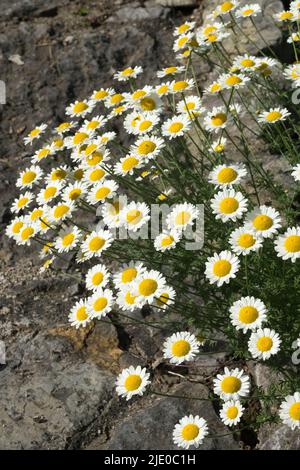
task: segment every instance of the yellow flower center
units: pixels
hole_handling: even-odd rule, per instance
[[[50,152],[50,150],[46,148],[44,149],[42,149],[38,152],[37,157],[40,160],[46,157]]]
[[[25,184],[29,184],[33,182],[36,177],[37,176],[35,172],[30,170],[31,171],[27,171],[22,177],[22,183]]]
[[[226,260],[219,260],[214,263],[213,270],[214,275],[218,277],[223,277],[229,274],[231,270],[231,266],[232,267],[230,262]]]
[[[176,225],[183,225],[187,224],[190,220],[191,219],[191,215],[190,213],[185,211],[180,211],[176,216],[175,221]]]
[[[125,270],[122,273],[121,279],[123,283],[128,283],[133,281],[137,275],[137,269],[135,268],[129,268]]]
[[[143,98],[140,103],[141,108],[145,111],[151,111],[155,109],[156,109],[156,104],[155,100],[149,97],[145,98]]]
[[[126,215],[127,222],[131,224],[137,224],[141,219],[142,215],[141,211],[135,209],[131,209],[133,210],[128,211]]]
[[[221,90],[221,85],[218,83],[214,83],[212,86],[211,84],[210,91],[213,93],[217,92]]]
[[[145,279],[139,283],[139,290],[140,294],[146,297],[151,295],[155,293],[156,289],[157,291],[158,283],[153,279]]]
[[[103,188],[99,188],[96,192],[96,196],[95,194],[97,200],[101,200],[106,198],[110,193],[111,192],[110,188],[106,187],[101,187]]]
[[[123,99],[123,95],[121,94],[116,94],[112,96],[111,95],[110,102],[111,100],[111,104],[119,104]]]
[[[238,202],[235,198],[231,197],[226,197],[228,198],[224,198],[220,203],[219,207],[221,212],[225,214],[231,214],[235,212],[239,207],[239,203]]]
[[[295,253],[300,251],[300,236],[298,235],[292,235],[288,237],[287,237],[284,243],[284,245],[287,251],[290,252]]]
[[[75,134],[73,138],[73,143],[76,145],[78,145],[82,144],[87,138],[88,136],[89,135],[83,132],[79,132]]]
[[[245,9],[242,13],[245,17],[246,16],[253,14],[251,13],[254,13],[254,10],[250,8],[249,9]]]
[[[95,311],[101,311],[106,308],[106,307],[108,303],[107,299],[104,297],[100,297],[94,302],[93,307]]]
[[[161,241],[161,244],[164,248],[165,246],[169,246],[174,242],[174,238],[173,237],[169,235],[169,236],[164,237]]]
[[[62,244],[65,248],[66,247],[72,244],[75,238],[75,235],[72,233],[68,233],[70,234],[65,235],[62,240]]]
[[[225,13],[226,12],[230,11],[234,6],[234,4],[233,3],[229,1],[225,1],[224,3],[220,5],[220,7],[221,11]]]
[[[37,128],[33,130],[32,130],[29,135],[31,137],[36,137],[40,134],[41,130]]]
[[[209,34],[206,39],[208,40],[206,41],[212,42],[216,42],[218,38],[219,37],[215,34]]]
[[[157,93],[159,94],[163,94],[168,92],[169,88],[167,85],[162,85],[157,89]]]
[[[14,234],[18,234],[22,228],[24,224],[22,221],[18,221],[14,223],[12,227],[12,231]]]
[[[79,188],[75,188],[71,190],[69,194],[69,198],[72,200],[75,200],[79,198],[82,192],[83,191]]]
[[[21,235],[22,240],[24,240],[24,241],[31,237],[34,233],[34,229],[31,227],[26,227],[26,228],[22,230]]]
[[[169,298],[169,294],[166,292],[164,293],[162,293],[158,299],[157,297],[157,303],[160,305],[164,305],[168,303]]]
[[[220,153],[224,151],[224,145],[222,144],[218,144],[214,149],[215,152]]]
[[[89,176],[90,181],[94,181],[93,182],[101,180],[105,174],[105,171],[102,169],[96,169],[92,171]]]
[[[293,420],[300,421],[300,402],[297,402],[292,405],[291,406],[289,410],[289,414],[290,416]]]
[[[138,153],[141,155],[147,155],[151,153],[156,149],[156,145],[154,142],[150,141],[144,141],[140,143],[138,147]]]
[[[173,356],[180,357],[186,356],[190,351],[191,349],[190,343],[187,341],[182,339],[177,341],[172,345],[172,352]]]
[[[149,129],[151,127],[152,123],[152,122],[148,120],[144,120],[146,121],[141,122],[139,126],[139,130],[141,131],[145,131]]]
[[[66,171],[61,169],[56,169],[58,170],[54,170],[51,174],[51,178],[53,181],[57,180],[61,180],[65,178],[66,174]]]
[[[65,205],[60,205],[55,207],[53,215],[54,215],[54,218],[58,219],[64,216],[69,210],[69,206]]]
[[[238,408],[236,406],[232,406],[230,407],[226,410],[226,414],[228,418],[234,420],[238,415]]]
[[[136,90],[132,95],[132,97],[134,100],[138,100],[142,98],[146,95],[146,91],[142,90]]]
[[[251,306],[243,306],[245,307],[241,307],[239,311],[239,319],[242,323],[246,324],[250,324],[254,322],[258,317],[258,313],[257,309]]]
[[[173,88],[174,91],[181,91],[187,88],[188,87],[188,83],[185,81],[178,81],[174,83]]]
[[[256,344],[259,351],[263,352],[270,351],[273,345],[273,342],[271,338],[269,337],[263,336],[257,340],[257,344]]]
[[[125,299],[128,304],[133,305],[135,302],[137,296],[132,295],[130,292],[127,292],[125,295]]]
[[[280,19],[285,20],[291,19],[293,16],[292,12],[286,11],[282,12],[281,11],[280,18]]]
[[[198,426],[195,424],[191,423],[184,426],[181,431],[182,438],[187,441],[190,441],[196,439],[199,434],[200,430]]]
[[[100,285],[103,281],[104,278],[103,273],[99,272],[98,272],[93,275],[91,280],[93,285],[96,286]]]
[[[269,122],[273,122],[281,118],[282,116],[282,114],[280,112],[276,111],[271,111],[273,112],[269,112],[266,116],[266,120]]]
[[[55,129],[59,132],[62,131],[63,131],[69,128],[70,127],[70,123],[66,122],[62,123]]]
[[[125,172],[127,172],[133,169],[139,162],[139,161],[137,158],[133,157],[127,157],[122,163],[122,170]]]
[[[267,230],[271,228],[273,224],[273,222],[272,218],[266,215],[261,214],[261,215],[256,216],[253,221],[253,226],[254,226],[256,230],[262,231]]]
[[[23,207],[29,202],[29,198],[27,197],[21,197],[19,200],[17,206],[18,204],[18,208],[22,208]]]
[[[47,200],[52,198],[56,195],[57,191],[57,188],[54,186],[48,186],[44,191],[44,199]]]
[[[94,93],[94,99],[98,100],[102,100],[108,96],[108,92],[105,90],[99,90]]]
[[[234,376],[230,376],[224,378],[221,383],[221,388],[224,393],[235,393],[239,391],[241,387],[241,380],[238,378]]]
[[[252,234],[244,233],[246,234],[242,234],[238,239],[238,242],[239,246],[246,249],[252,247],[255,243],[255,239]]]
[[[121,75],[128,76],[133,75],[131,74],[135,71],[130,67],[129,67],[125,69],[121,72]]]
[[[178,28],[178,32],[180,35],[189,30],[189,25],[185,23],[185,24],[180,25]],[[173,68],[175,68],[174,66]]]
[[[177,67],[175,66],[170,66],[172,67],[168,67],[164,69],[164,72],[167,74],[171,74],[176,72],[177,71]]]
[[[87,164],[92,167],[93,166],[95,166],[100,163],[103,159],[103,154],[100,152],[94,152],[91,156],[87,157],[86,160]]]
[[[95,144],[89,144],[84,151],[85,155],[88,156],[92,153],[97,149],[97,145]]]
[[[81,180],[83,177],[83,169],[80,168],[78,169],[75,171],[74,171],[73,175],[76,180]]]
[[[170,125],[168,131],[169,129],[169,132],[173,133],[177,133],[181,131],[183,127],[183,124],[180,122],[175,122]]]
[[[254,66],[255,64],[255,62],[251,59],[243,59],[241,62],[241,64],[243,67],[250,68]]]
[[[206,36],[216,31],[217,28],[214,26],[210,25],[206,27],[205,27],[203,31],[203,34]]]
[[[91,239],[89,243],[89,249],[90,251],[95,252],[99,250],[104,246],[105,242],[105,241],[103,238],[99,237],[95,237]]]
[[[184,36],[178,39],[178,47],[182,48],[185,45],[189,38],[186,36]]]
[[[85,306],[81,306],[77,311],[76,313],[76,317],[78,321],[83,321],[87,319],[88,317],[88,315],[87,310]]]
[[[88,107],[88,105],[84,102],[80,102],[76,103],[73,107],[73,111],[75,114],[84,112]]]
[[[236,171],[232,168],[229,167],[221,169],[217,176],[217,179],[219,183],[227,184],[230,183],[236,179],[238,175]]]
[[[211,123],[212,121],[213,126],[217,127],[221,126],[227,121],[227,117],[225,113],[219,113],[217,114],[211,118]]]
[[[124,385],[127,391],[134,391],[138,389],[142,383],[142,380],[140,376],[136,374],[132,374],[126,378]]]
[[[233,75],[229,77],[226,80],[226,84],[229,86],[234,86],[240,84],[242,82],[241,78],[236,75]]]

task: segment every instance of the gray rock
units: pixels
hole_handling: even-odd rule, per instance
[[[110,432],[111,439],[101,448],[109,450],[141,449],[150,450],[166,450],[177,449],[172,440],[172,432],[175,425],[183,416],[192,414],[204,417],[208,422],[211,434],[217,437],[206,438],[200,450],[223,449],[239,449],[238,443],[229,435],[220,436],[229,432],[222,424],[216,414],[211,402],[206,401],[171,398],[158,398],[147,404],[143,403],[143,409],[137,411],[129,412],[127,417],[117,424]],[[191,384],[187,385],[182,385],[173,388],[170,394],[187,395],[202,398],[206,398],[208,392],[205,386],[198,384]]]
[[[261,426],[258,436],[259,441],[258,448],[261,450],[300,450],[300,430],[292,430],[287,426],[279,424],[280,425],[270,424],[265,424]]]

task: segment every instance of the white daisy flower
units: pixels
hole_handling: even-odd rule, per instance
[[[289,111],[285,108],[281,108],[277,107],[279,108],[272,108],[268,111],[265,111],[258,115],[258,121],[265,124],[271,124],[275,123],[279,121],[284,121],[290,115]]]
[[[20,230],[17,234],[15,238],[17,244],[20,245],[30,245],[32,237],[33,237],[37,234],[38,230],[38,228],[36,224],[31,222],[25,222],[21,229]]]
[[[147,85],[147,86],[144,87],[140,89],[136,89],[133,93],[129,94],[126,95],[126,102],[131,105],[135,105],[136,104],[146,97],[150,95],[153,91],[152,87]]]
[[[32,164],[32,166],[21,172],[19,177],[16,183],[16,186],[22,188],[30,188],[39,181],[42,176],[43,173],[39,166],[33,166]]]
[[[40,124],[42,125],[38,126],[31,131],[24,139],[24,142],[27,146],[27,144],[31,144],[42,135],[45,131],[47,127],[47,125],[45,124]]]
[[[173,50],[176,52],[186,48],[186,47],[190,45],[194,37],[194,35],[192,32],[188,32],[181,35],[177,38],[176,38],[173,46]]]
[[[71,215],[74,210],[75,210],[75,206],[73,201],[71,201],[67,203],[65,202],[60,203],[50,208],[49,206],[47,213],[47,217],[51,222],[58,223],[64,220]]]
[[[267,320],[267,309],[264,303],[259,299],[252,297],[248,296],[241,298],[233,304],[230,308],[230,316],[232,325],[238,330],[242,330],[244,334],[245,333],[250,330],[255,330],[261,327],[263,323]]]
[[[80,300],[73,306],[70,312],[69,317],[69,321],[71,325],[76,327],[77,330],[80,327],[86,327],[86,326],[91,320],[91,318],[88,311],[86,301],[84,300]]]
[[[194,86],[194,81],[191,79],[185,79],[187,80],[176,81],[172,81],[170,85],[172,93],[176,94],[177,93],[183,93],[193,88]]]
[[[81,164],[83,169],[93,168],[97,167],[101,164],[105,163],[110,157],[110,151],[107,149],[99,148],[91,153],[86,152],[88,148],[89,147],[87,147],[81,156],[83,160],[81,158]]]
[[[290,259],[294,264],[300,257],[300,227],[291,227],[293,228],[288,228],[286,232],[275,240],[275,250],[278,254],[277,256],[282,258],[285,260]]]
[[[114,180],[110,180],[106,179],[104,181],[97,184],[92,187],[89,192],[86,199],[90,204],[95,205],[113,197],[118,189],[118,185],[116,184]]]
[[[240,264],[238,257],[229,251],[223,251],[218,254],[216,252],[213,257],[208,258],[207,262],[205,264],[206,266],[205,275],[211,284],[216,283],[218,287],[221,287],[224,283],[228,284],[231,278],[235,278]]]
[[[283,11],[277,13],[273,15],[273,17],[276,21],[281,22],[289,21],[293,19],[293,12],[291,11],[287,11],[283,10]]]
[[[246,83],[250,81],[250,78],[246,76],[243,74],[237,74],[232,73],[228,74],[224,74],[219,77],[219,81],[223,89],[230,89],[235,88],[237,89],[243,87]]]
[[[223,152],[224,152],[227,141],[227,139],[223,137],[221,137],[215,141],[212,142],[211,146],[212,147],[208,149],[210,153],[212,153],[214,152],[219,154]]]
[[[194,359],[195,355],[199,352],[200,343],[194,335],[186,331],[184,332],[179,332],[172,335],[164,342],[163,347],[163,354],[164,358],[169,359],[170,363],[178,365],[186,361],[190,361]]]
[[[85,120],[80,130],[90,135],[90,136],[94,134],[95,131],[97,131],[103,127],[104,127],[108,120],[102,115],[98,115],[94,117],[93,117],[89,120]]]
[[[169,75],[173,75],[181,73],[185,71],[185,67],[183,66],[169,66],[157,72],[157,77],[159,78],[163,78]]]
[[[139,100],[134,104],[134,108],[139,111],[143,113],[148,112],[152,112],[158,114],[162,112],[162,101],[160,95],[158,95],[154,90],[152,93]]]
[[[269,359],[272,355],[276,355],[280,349],[281,341],[279,335],[275,331],[268,328],[259,329],[252,333],[248,342],[248,348],[251,354],[254,359],[258,359],[265,360]]]
[[[235,184],[240,184],[241,180],[247,175],[246,167],[242,164],[233,164],[231,165],[227,164],[223,164],[216,167],[209,173],[208,178],[209,182],[213,184],[217,187],[230,187]]]
[[[241,403],[237,400],[229,400],[223,404],[222,408],[220,411],[220,417],[222,421],[225,425],[230,426],[235,425],[239,423],[244,411],[244,408]]]
[[[180,240],[182,235],[180,231],[174,229],[169,231],[165,231],[157,236],[154,241],[154,246],[157,251],[159,251],[164,252],[174,248],[176,245]]]
[[[111,311],[114,300],[113,294],[111,290],[107,289],[98,288],[91,297],[87,298],[87,308],[89,313],[92,318],[100,319],[105,316]]]
[[[77,132],[71,136],[66,137],[64,142],[67,149],[81,149],[82,146],[88,143],[91,136],[88,132],[79,131]]]
[[[140,158],[139,159],[137,155],[128,155],[124,157],[114,166],[114,174],[122,176],[131,175],[133,174],[135,170],[141,167],[143,163]]]
[[[110,277],[110,274],[105,265],[101,264],[97,264],[87,271],[86,278],[85,277],[86,288],[89,290],[95,291],[106,286],[109,281]]]
[[[81,246],[81,249],[86,260],[95,256],[100,256],[102,252],[110,247],[113,242],[113,236],[109,230],[103,230],[101,229],[97,231],[94,231],[86,237],[84,241]]]
[[[253,251],[257,251],[261,248],[263,244],[263,240],[255,235],[254,232],[244,227],[234,230],[231,234],[229,240],[231,247],[233,252],[239,255],[246,255]]]
[[[114,93],[114,91],[112,88],[104,89],[106,88],[101,88],[97,90],[94,90],[91,96],[89,102],[90,102],[95,105],[97,103],[105,101],[108,97]]]
[[[245,397],[249,395],[250,385],[250,381],[249,376],[244,373],[244,371],[237,368],[230,370],[225,366],[223,374],[218,374],[213,382],[214,386],[214,393],[219,396],[222,400],[226,401],[233,400],[237,400],[241,397]]]
[[[291,44],[297,42],[299,42],[300,40],[300,33],[296,32],[298,33],[292,33],[290,37],[287,40],[288,43]]]
[[[192,21],[186,21],[186,22],[176,27],[173,34],[175,35],[173,36],[179,36],[192,30],[193,29],[194,29],[196,23]]]
[[[292,173],[291,173],[293,177],[296,182],[299,181],[300,181],[300,164],[298,164],[292,168]]]
[[[48,146],[40,149],[35,152],[31,159],[32,163],[38,163],[42,160],[46,158],[51,155],[51,148],[52,147]]]
[[[197,116],[203,113],[205,110],[201,105],[201,101],[199,97],[197,96],[188,96],[184,99],[177,103],[176,108],[177,112],[181,115],[186,114],[189,118]]]
[[[124,121],[124,126],[128,133],[136,135],[140,135],[149,133],[157,125],[159,121],[159,117],[157,113],[153,112],[147,112],[143,113],[134,111],[134,112],[127,115]]]
[[[123,223],[120,218],[120,212],[125,206],[125,201],[121,195],[120,197],[113,199],[110,201],[105,202],[102,207],[102,212],[103,222],[110,228],[117,228],[123,225]]]
[[[211,201],[211,205],[213,213],[216,214],[216,219],[221,219],[224,223],[230,220],[235,221],[243,217],[243,215],[247,210],[247,200],[243,196],[241,192],[237,192],[233,189],[225,189],[225,190],[218,192]]]
[[[12,221],[6,228],[5,232],[8,237],[16,240],[20,231],[25,224],[27,219],[25,216],[20,216],[16,218],[12,220]]]
[[[64,166],[55,167],[51,170],[50,174],[48,174],[45,178],[45,182],[48,184],[54,181],[64,181],[70,171],[70,170],[66,165],[62,165]]]
[[[83,182],[89,186],[97,184],[101,181],[107,176],[107,172],[100,166],[102,165],[98,165],[90,168],[84,168]]]
[[[295,392],[294,394],[286,397],[280,406],[279,415],[284,424],[288,426],[293,430],[300,428],[300,392]]]
[[[63,138],[56,138],[51,142],[50,147],[50,151],[51,155],[55,155],[60,151],[64,150],[65,148],[65,143]]]
[[[74,121],[68,122],[67,121],[59,124],[55,129],[56,133],[61,136],[66,133],[70,130],[76,125]]]
[[[161,138],[151,135],[146,135],[139,137],[135,144],[131,147],[130,152],[135,155],[136,155],[140,158],[142,158],[145,163],[151,159],[156,157],[160,152],[160,151],[164,146],[164,142]]]
[[[245,226],[253,231],[258,236],[266,238],[272,238],[276,234],[278,230],[281,226],[281,218],[279,212],[274,209],[274,208],[263,205],[255,209],[247,215]]]
[[[296,64],[291,65],[284,69],[284,73],[283,73],[286,78],[293,81],[293,85],[294,87],[298,87],[300,82],[300,64],[296,63]]]
[[[229,1],[225,1],[221,4],[217,6],[216,10],[218,14],[222,16],[227,14],[230,12],[234,11],[240,4],[241,3],[237,0],[231,0]]]
[[[45,187],[40,190],[37,196],[37,200],[38,204],[42,205],[47,204],[51,201],[53,200],[60,195],[62,187],[62,183],[58,180],[59,181],[53,181],[48,183]]]
[[[188,116],[185,114],[180,114],[182,115],[175,116],[170,119],[167,120],[162,126],[162,134],[166,137],[170,139],[176,138],[177,137],[182,136],[189,130],[191,125]]]
[[[78,101],[77,99],[75,102],[69,105],[66,109],[66,114],[72,117],[84,117],[93,110],[94,104],[86,100]]]
[[[225,108],[221,106],[222,107],[215,107],[209,112],[207,114],[204,119],[204,125],[206,130],[217,132],[221,129],[227,128],[226,127],[230,118]]]
[[[136,66],[132,67],[128,67],[122,70],[115,73],[113,78],[121,82],[130,80],[130,79],[134,78],[134,79],[143,72],[143,70],[141,66]]]
[[[176,445],[181,448],[188,449],[192,446],[198,448],[202,443],[205,437],[209,433],[208,428],[206,420],[198,416],[189,415],[191,416],[186,416],[180,419],[179,423],[175,425],[173,432],[173,440]]]
[[[172,287],[166,286],[163,290],[159,297],[155,298],[153,303],[152,305],[160,309],[160,310],[164,310],[168,307],[173,304],[176,296],[176,292],[175,291]]]
[[[133,262],[131,262],[128,264],[123,265],[119,271],[113,276],[113,280],[114,284],[117,289],[126,288],[129,286],[132,287],[133,280],[134,282],[138,276],[142,274],[146,271],[146,269],[142,263],[137,264]]]
[[[128,287],[122,287],[120,291],[118,292],[116,301],[118,306],[121,310],[126,311],[132,312],[137,309],[142,307],[144,303],[142,300],[134,290],[130,286]]]
[[[59,235],[55,241],[54,246],[56,250],[60,253],[64,252],[68,252],[74,248],[75,248],[78,243],[80,238],[81,238],[81,232],[77,227],[73,227],[71,228],[67,228],[60,232]]]
[[[219,93],[219,92],[223,90],[223,85],[219,82],[221,81],[213,81],[209,86],[204,89],[204,94],[207,95],[215,95]]]
[[[149,379],[150,375],[146,370],[146,368],[141,369],[141,365],[136,367],[131,366],[128,368],[124,369],[118,377],[116,381],[116,390],[117,394],[123,397],[126,397],[126,400],[130,400],[133,396],[138,395],[142,396],[147,386],[151,383]]]
[[[188,226],[192,226],[199,215],[198,209],[194,205],[184,202],[186,203],[176,205],[168,215],[166,221],[167,227],[171,230],[175,229],[181,231],[185,230]]]
[[[138,230],[150,220],[150,214],[149,216],[150,209],[145,203],[137,202],[132,201],[120,211],[120,220],[128,230],[132,230],[134,232]]]
[[[205,33],[201,32],[202,31],[197,32],[197,36],[196,36],[199,47],[200,46],[210,47],[212,43],[213,44],[218,42],[222,42],[225,39],[230,36],[230,32],[228,31],[223,28],[221,29],[217,29],[213,30],[209,33]]]
[[[154,270],[148,271],[141,271],[135,279],[133,285],[133,290],[136,291],[139,296],[145,301],[149,303],[152,303],[155,297],[158,298],[166,287],[166,282],[164,277],[159,272]]]
[[[17,198],[14,201],[11,207],[11,212],[18,213],[22,210],[28,207],[32,202],[34,198],[34,196],[32,192],[26,191],[26,192],[22,194]]]
[[[155,93],[160,97],[169,95],[171,92],[171,82],[167,81],[169,82],[163,82],[156,86],[155,89]]]
[[[251,71],[256,69],[259,65],[259,60],[257,57],[248,55],[249,54],[246,54],[242,56],[237,56],[233,62],[233,68],[237,69],[238,70]]]
[[[111,108],[118,107],[123,103],[125,99],[125,94],[115,92],[111,94],[106,98],[104,103],[107,108]]]
[[[72,201],[76,201],[81,198],[85,195],[87,191],[87,187],[84,183],[80,182],[76,182],[74,183],[69,185],[65,188],[64,189],[62,195],[62,199],[67,202]]]
[[[237,18],[241,18],[256,17],[262,11],[260,5],[256,3],[257,4],[247,4],[240,8],[235,11],[235,15]]]
[[[37,221],[44,215],[46,211],[45,207],[37,207],[33,209],[32,209],[30,213],[28,215],[28,219],[33,222]]]

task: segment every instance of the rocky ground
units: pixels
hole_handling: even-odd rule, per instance
[[[230,364],[225,343],[217,342],[217,353],[208,351],[196,361],[194,377],[185,367],[180,371],[165,367],[161,362],[159,347],[166,332],[141,325],[134,320],[153,320],[153,314],[137,312],[124,326],[116,317],[79,332],[69,327],[66,311],[82,293],[82,284],[67,274],[40,274],[36,255],[29,249],[16,248],[4,235],[0,238],[0,338],[5,341],[7,360],[0,368],[0,449],[171,449],[170,433],[178,418],[189,413],[199,414],[209,420],[212,433],[220,437],[205,440],[204,449],[273,448],[294,448],[300,445],[300,436],[279,427],[262,429],[259,435],[248,433],[230,436],[216,415],[218,411],[214,403],[151,395],[126,403],[117,399],[114,392],[115,375],[123,368],[131,364],[147,365],[155,372],[153,389],[171,395],[189,395],[206,398],[213,375],[225,364]],[[157,69],[172,62],[170,55],[173,26],[193,14],[200,22],[202,13],[211,2],[187,0],[146,1],[116,0],[2,0],[0,46],[1,78],[7,85],[7,104],[0,107],[1,119],[0,172],[0,211],[1,235],[11,216],[8,208],[15,193],[14,184],[17,170],[26,165],[28,154],[21,143],[23,138],[37,123],[61,121],[65,105],[76,98],[88,96],[96,87],[109,85],[112,73],[126,65],[139,64],[145,68],[145,80],[151,81]],[[259,385],[263,385],[269,371],[247,364],[247,368]],[[271,44],[279,40],[273,30],[265,25]],[[201,80],[212,71],[202,70]],[[264,1],[260,3],[281,3]]]

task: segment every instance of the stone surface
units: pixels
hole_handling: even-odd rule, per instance
[[[259,441],[258,448],[261,450],[299,450],[300,446],[300,430],[292,430],[288,427],[284,425],[262,425],[259,432],[258,437]]]
[[[201,416],[207,420],[212,435],[218,436],[227,433],[226,429],[219,420],[213,407],[211,402],[198,400],[187,399],[169,398],[156,398],[148,404],[144,403],[143,408],[139,410],[129,410],[128,416],[111,429],[110,433],[111,437],[105,445],[100,448],[112,450],[118,449],[123,450],[127,449],[164,450],[176,449],[176,447],[172,442],[172,432],[175,425],[183,416],[192,414]],[[234,450],[239,448],[238,443],[233,439],[231,435],[226,435],[222,437],[207,438],[201,447],[201,450],[223,449],[230,449]],[[202,398],[207,398],[208,391],[206,387],[200,384],[178,385],[172,389],[171,395],[187,395]],[[160,419],[163,415],[163,421]]]

